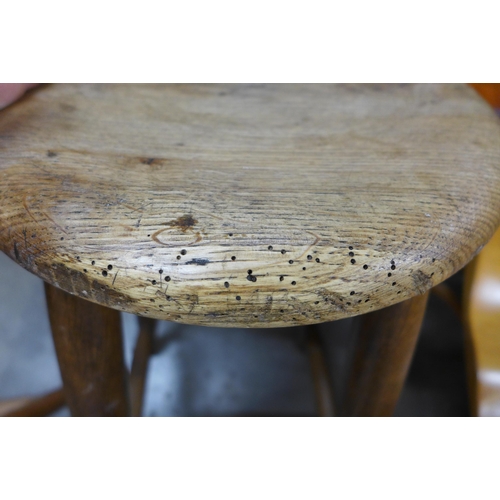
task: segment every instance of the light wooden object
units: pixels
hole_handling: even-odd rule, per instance
[[[464,295],[464,307],[466,330],[468,338],[469,383],[473,414],[480,416],[500,416],[500,231],[497,231],[492,239],[475,259],[467,268]]]
[[[466,267],[464,292],[463,297],[464,324],[466,336],[466,352],[471,414],[479,416],[500,416],[500,303],[498,299],[500,292],[500,234],[498,230],[491,240],[479,255]],[[500,108],[500,84],[490,83],[470,84],[493,108]]]
[[[25,268],[67,292],[110,307],[155,318],[200,325],[221,326],[272,327],[317,323],[373,311],[422,294],[464,266],[490,238],[500,221],[500,131],[492,110],[466,85],[55,85],[42,87],[0,114],[0,248]]]
[[[344,414],[384,415],[392,412],[408,368],[425,305],[426,292],[465,265],[489,239],[500,222],[500,127],[490,108],[466,85],[56,85],[39,88],[0,114],[0,249],[46,282],[51,322],[68,403],[73,415],[130,415],[128,382],[123,359],[118,310],[181,323],[229,327],[274,327],[314,324],[366,313],[374,334],[363,333]],[[133,413],[139,414],[150,335],[140,341],[132,387]]]

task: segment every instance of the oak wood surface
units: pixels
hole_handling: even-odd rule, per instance
[[[366,315],[361,318],[361,327],[355,351],[345,400],[342,405],[342,416],[392,416],[404,384],[411,362],[424,316],[428,295],[427,293],[389,307]]]
[[[45,290],[52,333],[62,379],[66,402],[73,416],[128,416],[130,412],[128,377],[124,362],[120,314],[115,310],[92,303],[69,294],[46,283]]]
[[[41,87],[0,113],[0,248],[22,266],[56,287],[94,302],[149,317],[199,325],[265,327],[319,323],[377,310],[423,293],[464,266],[488,240],[500,222],[500,128],[492,111],[472,89],[464,85],[55,85]]]

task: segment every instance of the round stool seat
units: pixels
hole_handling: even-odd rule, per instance
[[[498,120],[472,89],[462,85],[60,85],[44,86],[0,114],[0,249],[48,283],[90,301],[143,316],[192,324],[216,326],[276,327],[318,323],[373,311],[422,294],[464,266],[487,242],[500,222],[500,129]]]

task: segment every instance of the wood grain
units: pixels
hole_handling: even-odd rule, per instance
[[[18,263],[51,284],[80,297],[123,311],[185,323],[216,326],[276,327],[318,323],[373,311],[422,294],[464,266],[486,243],[500,222],[500,128],[492,111],[472,89],[464,85],[343,85],[55,85],[42,87],[0,113],[0,248]]]
[[[427,293],[393,306],[366,315],[361,318],[361,328],[355,351],[347,393],[342,408],[342,416],[392,416],[404,385],[423,320],[428,296]]]
[[[128,377],[123,358],[123,350],[120,314],[114,310],[80,299],[50,285],[46,284],[45,290],[53,339],[63,382],[66,402],[73,416],[128,416],[130,412]]]

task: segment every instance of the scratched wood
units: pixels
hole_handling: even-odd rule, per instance
[[[463,267],[489,239],[500,222],[500,128],[496,118],[479,96],[465,85],[54,85],[41,87],[0,113],[0,248],[22,266],[58,288],[109,307],[159,319],[211,326],[275,327],[317,323],[373,311],[419,295]]]

